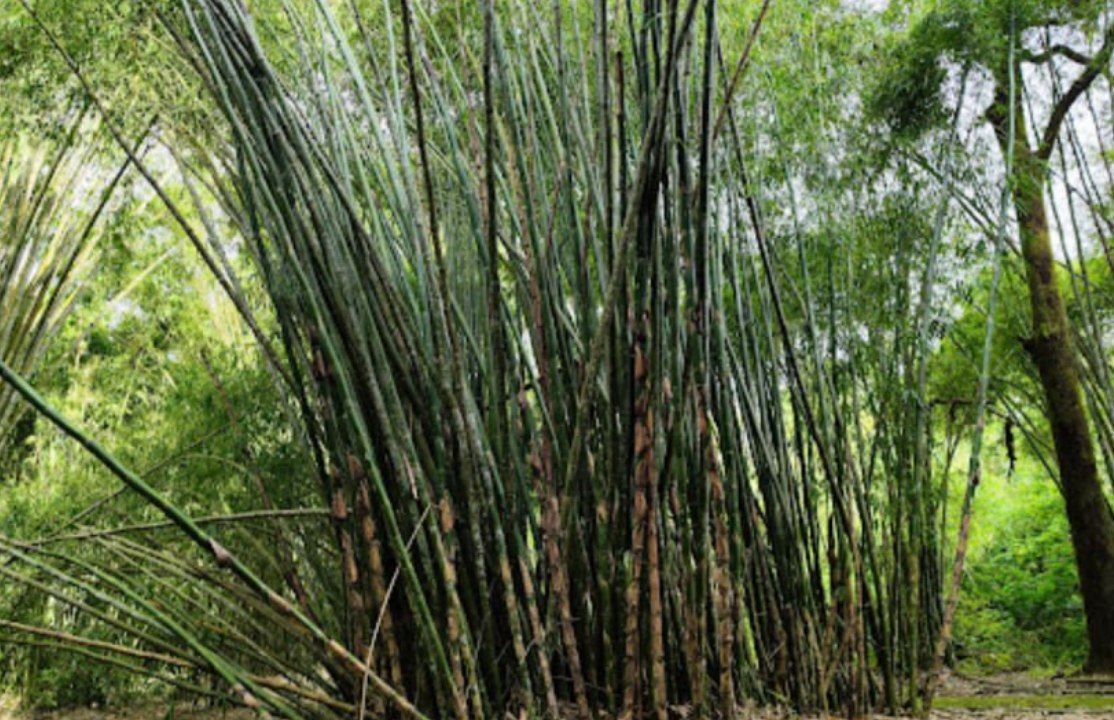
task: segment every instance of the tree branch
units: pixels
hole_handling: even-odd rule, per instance
[[[1092,57],[1080,52],[1069,46],[1061,44],[1056,44],[1050,46],[1042,52],[1038,53],[1026,51],[1022,56],[1021,60],[1028,63],[1039,64],[1049,61],[1053,56],[1058,55],[1065,57],[1074,62],[1081,65],[1087,66],[1093,61]]]
[[[1042,162],[1048,159],[1056,141],[1060,128],[1068,112],[1076,99],[1085,92],[1098,75],[1103,72],[1110,60],[1114,45],[1114,23],[1110,23],[1104,35],[1103,45],[1053,108],[1048,122],[1042,135],[1040,143],[1035,154]]]

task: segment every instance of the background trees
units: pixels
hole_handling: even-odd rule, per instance
[[[1024,3],[1004,2],[971,7],[964,3],[942,4],[920,19],[907,43],[904,71],[921,75],[911,101],[886,107],[897,127],[904,128],[926,121],[943,78],[933,63],[940,53],[949,53],[960,62],[976,63],[989,74],[993,97],[985,113],[1005,162],[1030,300],[1031,330],[1023,343],[1039,374],[1057,462],[1060,489],[1065,499],[1088,620],[1090,651],[1086,667],[1095,671],[1110,671],[1114,664],[1114,532],[1114,520],[1101,487],[1092,432],[1085,411],[1079,363],[1057,273],[1045,192],[1050,161],[1058,145],[1073,140],[1061,137],[1068,114],[1088,104],[1090,87],[1109,67],[1114,38],[1109,26],[1101,33],[1094,30],[1104,5],[1100,3]],[[1027,64],[1036,65],[1029,78],[1050,65],[1051,97],[1034,100],[1023,68]],[[1052,40],[1074,30],[1084,38],[1098,34],[1094,50],[1085,42],[1065,43]],[[1066,71],[1058,58],[1079,68]],[[1106,129],[1100,122],[1096,130],[1100,139]],[[1093,338],[1103,356],[1101,338]]]

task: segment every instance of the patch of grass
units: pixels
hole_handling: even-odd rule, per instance
[[[985,710],[994,709],[1017,710],[1114,710],[1114,696],[1093,694],[1041,695],[1026,695],[1008,694],[1003,695],[951,696],[942,696],[935,699],[934,707],[938,709],[967,710]]]

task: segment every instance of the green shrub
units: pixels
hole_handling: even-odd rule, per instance
[[[1082,664],[1087,648],[1081,600],[1070,537],[1062,501],[1055,487],[1034,464],[1024,463],[1012,480],[1001,476],[988,478],[976,502],[975,529],[956,625],[956,652],[961,668],[971,671],[1064,669]]]

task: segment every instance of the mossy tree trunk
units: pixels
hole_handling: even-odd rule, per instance
[[[1090,647],[1086,670],[1114,673],[1114,521],[1099,481],[1093,444],[1084,407],[1078,370],[1070,337],[1070,329],[1056,278],[1039,174],[1032,173],[1022,179],[1014,194],[1021,230],[1022,253],[1025,261],[1032,313],[1032,335],[1025,344],[1037,368],[1044,393],[1077,564],[1086,617]]]
[[[1085,672],[1114,673],[1114,517],[1101,488],[1069,322],[1056,276],[1045,204],[1045,166],[1062,119],[1090,81],[1084,73],[1054,107],[1037,149],[1030,149],[1023,122],[1015,123],[1012,161],[1011,194],[1019,225],[1022,257],[1025,265],[1031,310],[1031,336],[1023,342],[1037,369],[1044,396],[1078,570],[1090,645]],[[1004,154],[1008,151],[1007,78],[999,77],[996,103],[988,114]],[[1015,97],[1015,118],[1025,118],[1020,99]],[[1109,59],[1109,43],[1095,60]]]

